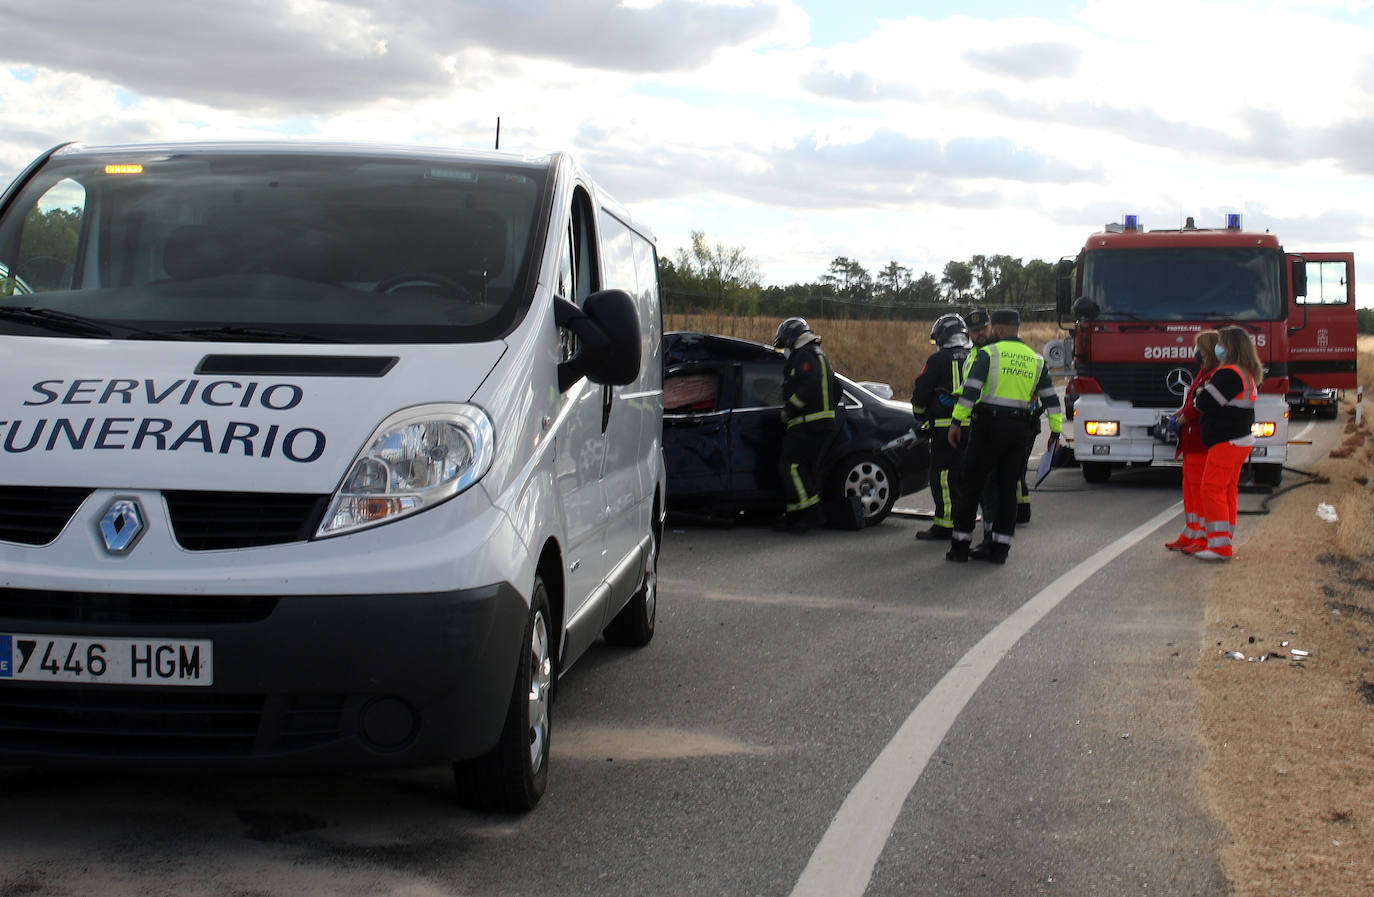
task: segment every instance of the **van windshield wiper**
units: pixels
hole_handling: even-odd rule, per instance
[[[279,329],[229,325],[218,327],[189,328],[159,331],[144,331],[129,338],[169,340],[185,339],[210,341],[219,339],[249,342],[339,343],[341,340],[295,331]]]
[[[106,337],[112,336],[113,332],[105,324],[94,319],[46,308],[33,306],[0,306],[0,319],[13,321],[56,332],[87,336]]]

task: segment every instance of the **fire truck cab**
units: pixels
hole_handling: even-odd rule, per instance
[[[1337,398],[1339,390],[1356,386],[1356,326],[1353,252],[1287,253],[1272,233],[1243,231],[1239,214],[1230,214],[1223,229],[1197,228],[1190,217],[1181,228],[1145,231],[1133,214],[1091,236],[1077,257],[1060,260],[1056,299],[1060,326],[1071,332],[1061,351],[1072,369],[1066,398],[1070,421],[1064,439],[1089,482],[1105,482],[1115,468],[1175,463],[1176,445],[1161,420],[1180,406],[1198,370],[1194,339],[1200,330],[1235,324],[1249,331],[1266,371],[1259,389],[1250,468],[1256,484],[1278,485],[1287,456],[1289,402],[1306,407]]]

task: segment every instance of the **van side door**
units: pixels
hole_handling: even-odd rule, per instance
[[[604,289],[620,289],[634,298],[640,329],[640,369],[635,381],[624,386],[602,386],[604,403],[602,421],[606,436],[604,485],[607,502],[607,550],[612,598],[607,612],[616,612],[637,588],[643,564],[639,546],[649,531],[653,491],[656,485],[657,460],[650,456],[657,449],[661,431],[662,370],[656,321],[660,314],[657,302],[657,273],[651,245],[643,236],[603,206],[598,219]],[[648,245],[649,253],[635,251],[640,244]]]
[[[555,474],[563,520],[566,591],[565,621],[568,629],[600,633],[599,619],[590,624],[578,615],[597,612],[587,603],[604,579],[606,503],[602,478],[605,460],[606,442],[602,426],[603,388],[583,377],[562,396],[564,421],[556,437]],[[592,293],[601,288],[595,226],[590,197],[584,189],[575,189],[567,227],[561,238],[561,255],[556,293],[580,307]],[[570,646],[566,656],[576,657],[584,646]],[[565,345],[564,356],[570,356],[573,348]],[[574,339],[569,332],[562,331],[564,340]]]

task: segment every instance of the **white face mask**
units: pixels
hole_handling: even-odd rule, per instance
[[[1225,361],[1227,357],[1226,349],[1220,345],[1217,345],[1214,349],[1214,354],[1218,361]]]

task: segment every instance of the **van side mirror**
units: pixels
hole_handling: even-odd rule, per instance
[[[584,376],[593,382],[605,385],[626,385],[638,379],[641,363],[641,344],[638,311],[632,296],[621,290],[603,290],[589,296],[581,308],[563,298],[555,297],[555,323],[575,335],[578,343],[575,354],[558,365],[559,390],[564,392]]]

